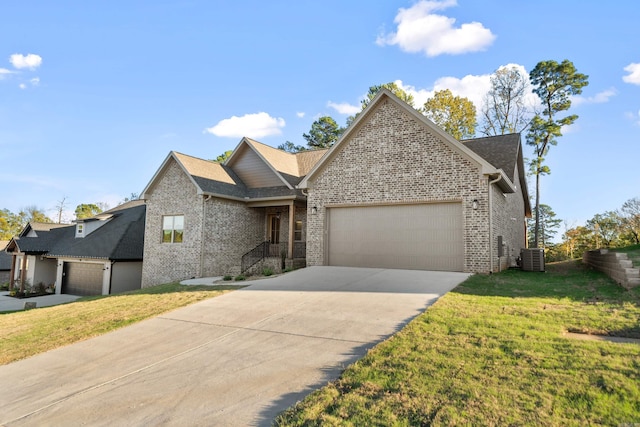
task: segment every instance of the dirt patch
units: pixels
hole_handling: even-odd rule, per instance
[[[604,341],[618,343],[628,343],[640,345],[640,339],[634,338],[620,337],[599,335],[585,334],[580,333],[564,332],[563,336],[568,338],[584,340],[600,341]]]

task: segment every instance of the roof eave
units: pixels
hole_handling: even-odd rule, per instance
[[[175,151],[171,151],[165,159],[152,178],[140,195],[139,199],[143,200],[147,200],[150,192],[157,179],[161,176],[164,171],[168,166],[171,159],[173,159],[179,166],[195,187],[198,195],[202,195],[204,192],[194,179],[192,175],[190,174],[182,163],[178,158]]]

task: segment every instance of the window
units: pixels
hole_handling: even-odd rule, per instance
[[[184,223],[184,215],[175,215],[173,216],[163,216],[163,232],[162,243],[180,243],[183,241]]]
[[[302,241],[302,228],[303,224],[302,221],[298,220],[299,221],[295,221],[294,236],[294,241]]]
[[[83,233],[83,224],[78,224],[77,227],[77,234],[80,235]]]

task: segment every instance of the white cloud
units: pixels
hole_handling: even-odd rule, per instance
[[[332,108],[341,114],[348,115],[353,115],[361,111],[361,107],[352,105],[348,103],[336,103],[329,101],[327,104],[328,107]]]
[[[633,84],[640,85],[640,63],[632,63],[624,68],[624,72],[625,71],[631,74],[623,77],[623,81],[627,83]]]
[[[24,90],[25,88],[26,90],[27,86],[25,83],[20,83],[19,86],[19,88]]]
[[[414,97],[415,107],[419,108],[438,91],[449,89],[454,96],[459,96],[467,98],[472,101],[478,114],[484,106],[484,97],[491,87],[491,80],[492,73],[487,74],[473,75],[470,74],[460,78],[452,76],[446,76],[436,79],[431,89],[420,89],[404,83],[400,80],[395,81],[396,85]],[[539,98],[529,89],[526,89],[525,104],[531,108],[540,104]],[[499,67],[498,69],[511,68],[516,68],[528,83],[530,76],[523,65],[510,63]]]
[[[305,116],[305,112],[296,112],[296,116],[299,118],[303,118]]]
[[[456,20],[433,12],[458,5],[456,0],[446,0],[440,1],[422,0],[407,9],[400,8],[394,20],[397,25],[397,31],[378,36],[376,42],[379,46],[390,45],[398,45],[401,50],[412,53],[422,52],[427,56],[432,57],[444,54],[460,54],[484,50],[493,43],[496,37],[491,31],[478,22],[465,23],[456,28]]]
[[[0,68],[0,80],[1,80],[8,76],[12,74],[14,74],[14,72],[10,70],[4,68]]]
[[[634,124],[640,126],[640,109],[637,113],[627,112],[625,113],[625,117],[630,120],[633,121]]]
[[[608,102],[611,97],[617,95],[617,90],[612,87],[596,94],[596,95],[592,97],[574,96],[571,99],[574,106],[585,104],[591,104],[604,103]]]
[[[281,134],[281,130],[286,124],[284,118],[275,118],[264,112],[253,114],[247,114],[241,117],[233,116],[230,118],[222,120],[212,127],[206,129],[204,131],[220,137],[241,137],[245,136],[253,138],[260,138],[262,137]]]
[[[21,54],[12,54],[9,60],[14,67],[18,69],[23,69],[25,68],[33,70],[40,66],[42,62],[42,58],[38,55],[34,54],[27,54],[26,56]]]
[[[30,79],[30,84],[31,82],[32,86],[38,86],[40,82],[40,79],[37,77]]]

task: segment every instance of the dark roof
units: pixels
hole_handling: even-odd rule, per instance
[[[466,140],[461,140],[462,143],[487,161],[497,169],[502,169],[510,180],[514,181],[520,147],[520,134],[511,134],[485,137]]]
[[[106,213],[109,218],[104,225],[82,238],[75,238],[76,226],[74,224],[59,228],[54,228],[49,231],[39,231],[36,237],[23,237],[14,239],[21,252],[48,254],[46,256],[94,258],[116,260],[141,260],[143,256],[144,228],[146,206],[140,201],[134,201],[98,215],[103,217]]]
[[[8,253],[4,251],[9,242],[7,241],[0,241],[0,271],[9,270],[11,269],[11,260],[12,256]]]

